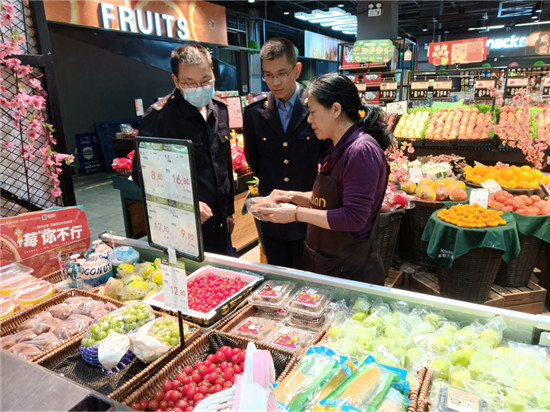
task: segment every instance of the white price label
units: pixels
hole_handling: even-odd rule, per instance
[[[409,168],[409,177],[410,181],[414,183],[418,183],[423,179],[423,175],[422,170],[420,167],[413,167]]]
[[[439,80],[441,81],[434,81],[433,89],[436,90],[451,90],[453,89],[453,85],[452,80],[442,80],[444,81]]]
[[[164,302],[167,307],[185,313],[189,313],[188,295],[187,286],[187,279],[185,270],[169,265],[161,264],[161,268],[163,276]]]
[[[397,90],[397,82],[382,82],[380,86],[380,89],[383,90]]]
[[[502,190],[501,186],[493,179],[489,179],[489,180],[482,182],[481,185],[483,188],[489,190],[489,193],[493,193]]]
[[[400,102],[396,102],[388,103],[386,106],[386,112],[388,115],[391,114],[402,115],[407,113],[407,101],[398,101]]]
[[[470,195],[470,200],[468,204],[473,205],[477,203],[480,207],[485,208],[487,208],[488,204],[489,194],[489,190],[485,189],[472,189]]]
[[[550,77],[545,77],[543,80],[543,87],[550,87]]]

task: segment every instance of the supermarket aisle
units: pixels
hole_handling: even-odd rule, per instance
[[[111,177],[112,173],[103,172],[87,176],[77,176],[73,177],[74,188],[77,204],[82,206],[88,218],[88,222],[92,239],[96,239],[101,232],[112,230],[114,235],[125,236],[125,229],[119,191],[113,188]]]

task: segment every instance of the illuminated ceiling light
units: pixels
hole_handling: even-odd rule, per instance
[[[357,23],[357,21],[356,17],[348,17],[350,18],[335,19],[333,20],[320,23],[321,27],[331,27],[337,25],[348,23]]]
[[[427,31],[427,26],[425,23],[422,28],[422,31],[425,32]]]
[[[290,13],[289,8],[289,4],[287,3],[286,2],[283,6],[283,14],[285,15],[289,15]]]
[[[248,0],[249,3],[255,3],[255,0]]]
[[[501,29],[505,27],[505,25],[496,25],[492,26],[488,26],[471,28],[467,29],[470,31],[485,30],[497,29]]]
[[[315,9],[311,13],[299,12],[294,13],[294,17],[300,20],[309,22],[315,24],[319,24],[323,27],[330,27],[334,30],[348,32],[345,34],[356,34],[357,22],[357,17],[354,15],[339,8],[333,7],[326,11]]]
[[[338,7],[343,8],[344,6],[344,4],[340,3],[342,4],[338,4]]]
[[[536,22],[522,23],[516,24],[516,28],[518,26],[522,26],[537,25],[550,24],[550,21],[545,21],[541,22]]]

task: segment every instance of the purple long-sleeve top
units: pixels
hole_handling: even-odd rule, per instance
[[[388,178],[387,164],[384,152],[376,143],[369,140],[356,140],[362,136],[370,136],[361,129],[357,124],[348,129],[334,148],[321,159],[320,166],[320,173],[334,175],[336,165],[343,162],[338,173],[338,195],[342,207],[326,211],[329,227],[335,231],[349,231],[356,239],[367,240],[383,200]],[[355,141],[346,147],[351,139]],[[342,156],[338,157],[343,150]]]

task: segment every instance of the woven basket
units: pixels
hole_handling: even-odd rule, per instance
[[[457,139],[457,148],[460,150],[484,151],[492,151],[494,148],[494,143],[493,139],[473,140],[475,139]]]
[[[435,262],[431,259],[427,253],[428,242],[421,241],[422,234],[431,214],[435,211],[445,206],[440,202],[430,202],[418,200],[414,200],[414,208],[408,209],[401,223],[399,233],[399,249],[402,257],[412,263],[421,266],[422,270],[430,272],[434,272],[436,268]]]
[[[487,300],[491,287],[495,280],[502,260],[503,251],[495,249],[485,248],[478,248],[470,251],[466,254],[454,260],[450,271],[438,265],[437,270],[439,276],[440,292],[442,296],[475,303],[482,303]]]
[[[56,294],[49,298],[27,309],[22,310],[7,318],[0,321],[0,336],[6,336],[15,333],[19,325],[41,312],[46,310],[51,307],[61,303],[67,299],[75,296],[90,297],[98,301],[113,303],[116,307],[123,307],[122,303],[105,297],[93,294],[89,292],[77,289],[70,289],[67,291]],[[51,353],[61,350],[69,345],[74,341],[80,342],[86,331],[81,331],[61,344],[47,351],[45,351],[28,361],[34,362]]]
[[[144,385],[136,390],[124,400],[124,404],[129,405],[144,398],[151,399],[159,388],[161,388],[162,382],[166,379],[174,380],[178,373],[182,371],[185,366],[193,366],[197,361],[205,359],[208,354],[215,353],[222,345],[235,346],[244,349],[250,340],[231,334],[215,331],[211,331],[205,335],[201,336],[194,344],[178,355]],[[296,357],[292,354],[270,345],[255,343],[256,347],[261,350],[269,350],[274,359],[274,363],[276,372],[276,382],[282,381],[287,375],[294,365],[296,361]]]
[[[42,280],[48,281],[53,284],[60,282],[64,280],[63,278],[62,271],[60,270],[53,272],[39,279]]]
[[[538,255],[543,245],[543,241],[533,236],[525,235],[518,232],[520,245],[521,250],[517,258],[508,263],[502,262],[498,271],[495,283],[505,286],[518,287],[527,285],[529,281],[537,262]]]
[[[404,209],[399,209],[392,212],[385,213],[381,213],[379,218],[378,225],[377,242],[380,248],[380,252],[384,266],[386,275],[388,273],[393,257],[395,247],[397,240],[402,218],[406,212]]]

